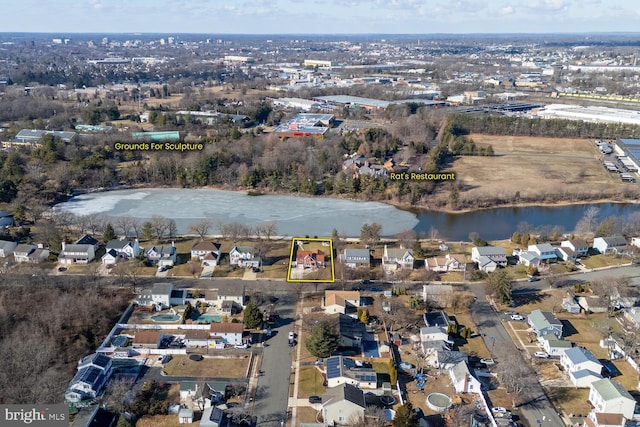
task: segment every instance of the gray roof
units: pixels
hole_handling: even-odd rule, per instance
[[[86,253],[90,250],[88,249],[94,246],[93,245],[87,244],[65,244],[65,248],[62,250],[61,255],[68,253]]]
[[[170,295],[171,290],[173,285],[170,283],[155,283],[152,288],[152,294],[155,295]]]
[[[627,245],[627,243],[626,239],[622,236],[609,236],[607,237],[602,237],[602,240],[609,246],[623,246]]]
[[[621,397],[626,398],[635,402],[635,400],[623,386],[619,383],[615,381],[608,379],[603,379],[594,382],[590,385],[602,396],[602,398],[606,401],[612,400]]]
[[[25,253],[29,254],[37,248],[35,245],[25,244],[19,244],[14,250],[14,254],[19,253]]]
[[[541,330],[552,326],[558,326],[562,327],[561,321],[557,319],[555,315],[552,313],[535,309],[529,316],[529,321],[537,330]]]
[[[330,403],[332,404],[341,401],[348,401],[364,408],[366,407],[364,395],[362,390],[350,384],[341,384],[339,386],[327,389],[326,393],[322,397],[322,404],[325,405]]]
[[[16,247],[17,245],[15,242],[0,240],[0,249],[4,249]]]
[[[600,364],[600,362],[591,351],[585,349],[581,347],[574,347],[565,351],[565,356],[575,365],[589,361]]]
[[[107,250],[112,249],[119,249],[119,250],[123,249],[126,245],[131,244],[131,242],[127,240],[123,240],[115,239],[107,242],[106,247]]]
[[[587,378],[585,377],[593,376],[598,378],[602,378],[601,374],[598,373],[587,369],[583,369],[570,373],[571,377],[572,376],[576,379]]]
[[[100,243],[99,241],[92,236],[87,234],[85,234],[74,243],[77,244],[86,244],[94,246]]]
[[[43,135],[48,134],[58,137],[64,141],[69,141],[74,138],[78,134],[75,132],[62,131],[40,130],[27,129],[23,129],[16,135],[16,139],[24,141],[25,140],[39,140]]]
[[[345,249],[344,254],[345,258],[353,257],[358,258],[363,258],[370,259],[370,251],[367,249]]]
[[[530,262],[537,259],[538,261],[539,259],[538,255],[534,252],[525,251],[521,251],[519,255],[519,257],[526,260]]]

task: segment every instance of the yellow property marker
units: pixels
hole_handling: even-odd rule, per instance
[[[318,283],[330,283],[335,282],[335,274],[333,250],[332,240],[329,238],[316,238],[296,237],[292,239],[287,277],[287,282]],[[311,279],[304,279],[305,276],[318,277]],[[321,276],[329,276],[329,273],[331,278]]]

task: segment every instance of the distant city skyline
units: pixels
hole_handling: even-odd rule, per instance
[[[1,32],[82,33],[168,33],[253,34],[351,34],[512,33],[569,33],[636,32],[640,30],[640,2],[634,0],[351,0],[74,0],[23,0],[3,2]]]

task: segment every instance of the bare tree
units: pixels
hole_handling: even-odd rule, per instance
[[[136,221],[133,217],[126,215],[118,217],[115,221],[115,224],[118,231],[120,231],[125,238],[126,238],[130,235],[131,231],[134,227],[134,222]]]
[[[210,230],[212,226],[212,222],[207,219],[203,219],[203,220],[193,223],[189,225],[188,230],[191,233],[197,234],[202,241],[208,235]]]
[[[104,219],[101,214],[93,213],[86,215],[87,226],[90,231],[92,235],[96,235],[100,230],[104,229]]]
[[[523,363],[522,358],[519,353],[505,352],[501,357],[501,362],[498,366],[498,376],[502,385],[506,388],[507,392],[511,394],[513,407],[516,407],[521,404],[524,393],[532,384],[535,381],[534,376],[527,364]]]
[[[136,239],[139,239],[143,229],[143,223],[139,220],[135,218],[132,218],[131,227],[134,233]]]
[[[456,427],[468,425],[470,424],[470,420],[473,413],[473,407],[470,405],[456,405],[447,411],[446,418],[446,427]]]
[[[265,237],[269,241],[277,232],[277,224],[274,220],[269,222],[263,223],[256,226],[255,229],[256,234],[260,237]]]
[[[129,377],[114,378],[108,383],[104,397],[104,404],[118,414],[122,414],[126,409],[126,401],[127,395],[134,385],[134,380]]]
[[[400,246],[405,248],[409,248],[413,246],[417,240],[417,234],[415,230],[409,229],[411,230],[405,230],[400,232],[395,235],[395,237]]]
[[[576,225],[576,232],[581,234],[592,233],[594,230],[597,221],[597,217],[601,209],[592,205],[591,207],[587,208],[583,216]]]

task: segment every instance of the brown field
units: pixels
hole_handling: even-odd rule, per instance
[[[593,199],[606,198],[612,189],[621,190],[626,187],[616,175],[608,173],[596,158],[599,152],[591,139],[565,139],[530,137],[500,136],[477,134],[471,134],[471,138],[479,145],[492,145],[496,156],[491,158],[466,156],[457,158],[449,169],[456,173],[456,180],[460,186],[460,204],[464,205],[465,200],[476,200],[499,198],[512,201],[518,191],[522,199],[539,198],[548,202],[559,199],[567,200],[570,195],[587,194]]]
[[[241,378],[245,376],[249,361],[249,357],[243,358],[205,358],[200,361],[192,361],[186,356],[182,356],[174,355],[173,359],[165,366],[165,370],[169,376],[207,377]]]

